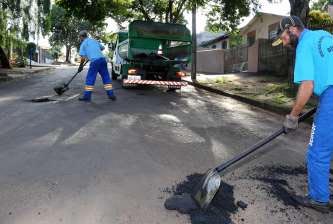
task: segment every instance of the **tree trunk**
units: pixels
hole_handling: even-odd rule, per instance
[[[309,6],[309,1],[311,0],[289,0],[290,4],[291,10],[290,14],[293,15],[297,16],[303,21],[304,25],[307,25],[307,19],[309,11],[310,11]],[[289,85],[294,88],[295,88],[293,81],[294,72],[295,60],[296,53],[294,52],[290,58],[292,60],[289,60],[289,70],[288,75]]]
[[[70,58],[71,46],[67,45],[66,46],[66,62],[70,63]]]
[[[290,4],[291,10],[290,14],[293,15],[297,16],[302,20],[305,25],[307,24],[307,17],[310,9],[309,8],[309,1],[311,0],[289,0]]]
[[[0,61],[3,69],[4,68],[9,68],[7,69],[11,68],[11,66],[7,56],[4,51],[2,47],[0,47]]]
[[[169,17],[168,15],[169,21],[166,22],[170,22],[171,23],[173,19],[172,17],[173,5],[173,0],[169,0],[168,11]]]

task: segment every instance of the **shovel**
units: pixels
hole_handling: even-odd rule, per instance
[[[68,90],[69,90],[69,85],[80,72],[79,71],[75,73],[67,83],[63,83],[55,87],[54,86],[54,91],[60,96],[65,92]],[[83,64],[83,68],[87,63],[88,61],[87,61]]]
[[[203,209],[207,209],[212,200],[219,189],[221,182],[221,178],[220,173],[237,162],[241,160],[254,152],[260,148],[273,140],[282,134],[286,134],[287,133],[284,127],[282,127],[271,135],[263,139],[237,156],[213,169],[208,170],[198,185],[195,189],[191,196],[198,205]],[[316,108],[314,108],[300,116],[299,123],[310,117],[316,112]]]

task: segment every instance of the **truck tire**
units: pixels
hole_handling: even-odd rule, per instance
[[[111,72],[112,80],[117,80],[118,75],[117,75],[113,69],[112,67]]]

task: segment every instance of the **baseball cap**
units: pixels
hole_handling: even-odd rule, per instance
[[[280,37],[284,30],[288,29],[290,27],[294,26],[298,26],[304,28],[304,25],[300,18],[296,16],[287,16],[289,17],[284,17],[280,22],[277,31],[277,35],[275,39],[272,44],[272,46],[277,46],[281,44],[282,42],[281,38]]]
[[[87,37],[88,36],[88,32],[85,30],[83,30],[79,32],[79,36],[83,37]]]

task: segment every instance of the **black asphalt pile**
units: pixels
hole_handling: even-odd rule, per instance
[[[48,97],[36,97],[38,98],[34,98],[30,100],[31,102],[38,103],[42,103],[46,102],[57,101]]]
[[[162,191],[173,194],[165,202],[165,207],[170,210],[176,210],[183,214],[189,214],[191,219],[192,223],[209,224],[213,224],[217,223],[222,224],[232,223],[230,218],[231,214],[236,213],[238,209],[235,200],[233,193],[233,186],[230,185],[222,181],[220,188],[208,209],[204,211],[199,208],[191,197],[192,192],[200,182],[204,175],[202,174],[191,174],[193,175],[187,176],[186,180],[170,188],[167,188]]]

